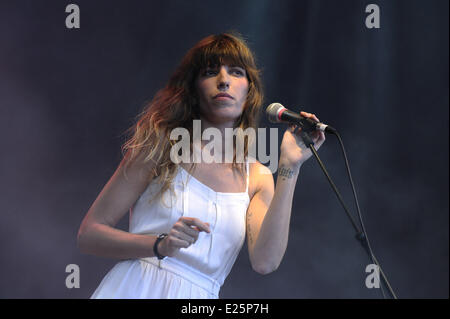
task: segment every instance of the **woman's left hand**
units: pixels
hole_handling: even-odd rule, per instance
[[[284,134],[282,142],[280,148],[280,162],[290,165],[294,166],[299,167],[312,155],[311,151],[304,143],[300,135],[301,128],[298,128],[295,124],[290,124],[286,130]],[[325,141],[325,134],[321,131],[318,130],[309,134],[313,141],[315,149],[318,150]],[[316,121],[320,122],[318,118],[313,114],[301,111],[300,114],[304,117],[311,118]]]

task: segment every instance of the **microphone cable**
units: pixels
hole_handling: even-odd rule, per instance
[[[362,218],[360,207],[355,188],[343,142],[337,130],[333,129],[330,133],[334,135],[338,138],[344,158],[347,171],[355,201],[359,220],[361,225],[362,231],[359,230],[353,218],[344,202],[342,197],[327,171],[323,163],[320,159],[314,147],[314,143],[308,133],[302,130],[300,132],[302,138],[305,143],[310,149],[316,158],[319,164],[347,214],[351,222],[357,233],[356,237],[361,243],[366,250],[373,264],[375,264],[378,268],[379,273],[386,284],[390,292],[394,299],[398,299],[382,269],[373,253]],[[380,285],[384,300],[386,297],[382,285]]]

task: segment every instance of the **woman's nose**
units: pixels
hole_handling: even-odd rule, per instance
[[[227,70],[223,67],[221,67],[220,71],[219,71],[217,80],[219,89],[225,89],[229,88],[230,83],[229,76]]]

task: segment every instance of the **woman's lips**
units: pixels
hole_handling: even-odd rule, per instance
[[[223,93],[219,93],[221,94],[216,94],[218,95],[214,96],[214,99],[233,99],[233,97],[228,94]]]

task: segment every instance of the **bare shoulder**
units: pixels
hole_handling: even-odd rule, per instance
[[[151,160],[146,161],[146,155],[144,152],[140,152],[132,161],[130,161],[131,151],[128,151],[125,155],[120,164],[117,170],[117,172],[121,174],[123,178],[129,182],[133,183],[144,184],[147,182],[149,175],[153,170],[156,164]],[[145,185],[141,185],[142,188]]]
[[[257,193],[263,191],[269,193],[273,193],[274,189],[274,180],[273,175],[269,168],[262,164],[256,159],[255,162],[250,164],[250,186],[249,184],[250,195],[251,199]]]
[[[104,187],[90,208],[83,224],[100,223],[114,226],[127,212],[145,190],[148,185],[154,165],[152,162],[144,162],[145,154],[139,154],[133,161],[129,162],[131,153],[127,152],[116,170]]]

